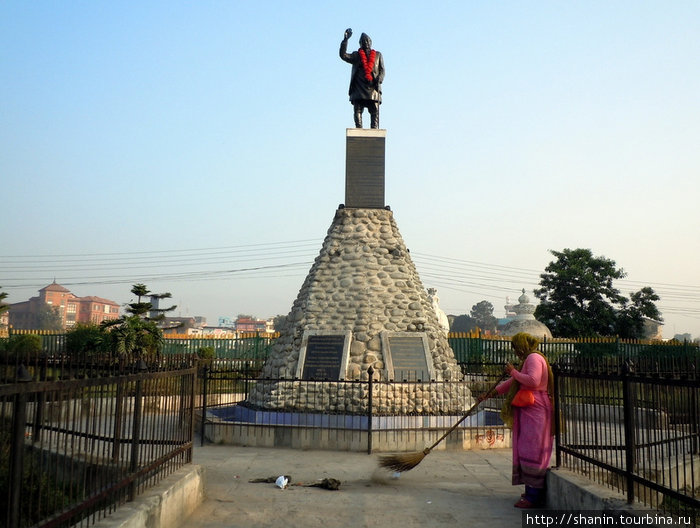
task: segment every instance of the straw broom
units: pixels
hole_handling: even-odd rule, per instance
[[[504,373],[485,394],[483,399],[478,400],[462,417],[435,442],[430,447],[426,447],[423,451],[409,453],[381,456],[379,462],[380,466],[397,472],[405,472],[414,468],[443,440],[451,433],[468,417],[472,414],[480,404],[483,401],[493,392],[498,384],[508,375]]]

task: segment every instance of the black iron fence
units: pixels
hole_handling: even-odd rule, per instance
[[[638,371],[664,373],[669,373],[694,369],[696,374],[700,374],[700,362],[695,360],[700,354],[700,344],[696,342],[622,340],[614,338],[542,339],[539,348],[552,362],[561,362],[580,368],[617,368],[629,360],[634,361]],[[162,353],[164,357],[172,356],[197,355],[202,348],[210,348],[217,359],[233,359],[264,360],[275,341],[275,334],[256,333],[235,337],[165,336]],[[470,370],[475,371],[493,364],[502,364],[514,358],[508,337],[460,333],[451,333],[448,340],[458,362],[470,365]],[[23,330],[13,330],[9,337],[0,337],[0,357],[13,354],[8,348],[12,340],[27,335],[35,335],[40,341],[41,355],[64,359],[69,356],[66,349],[66,333]]]
[[[453,335],[449,340],[465,377],[458,382],[417,382],[296,380],[295,397],[319,398],[312,408],[297,408],[291,413],[271,413],[249,404],[250,395],[262,385],[287,383],[291,380],[264,380],[259,378],[271,341],[252,338],[234,341],[218,340],[214,359],[199,361],[194,347],[206,343],[194,339],[182,354],[168,353],[145,359],[148,373],[129,372],[125,358],[68,355],[62,348],[57,337],[37,355],[0,354],[0,387],[2,459],[0,465],[1,500],[7,500],[7,519],[23,518],[24,506],[52,520],[38,526],[59,526],[70,517],[87,522],[102,515],[155,477],[163,463],[166,471],[189,459],[192,439],[193,407],[199,407],[203,440],[209,427],[224,427],[226,422],[264,429],[270,425],[307,430],[330,429],[347,438],[347,445],[364,442],[370,452],[375,441],[390,449],[398,432],[413,431],[420,444],[426,430],[436,436],[454,424],[455,414],[440,416],[419,408],[383,408],[383,393],[418,392],[433,395],[452,391],[447,385],[466,386],[473,398],[485,392],[502,373],[504,363],[516,361],[508,340]],[[555,403],[561,412],[563,428],[558,433],[557,463],[625,493],[629,499],[670,511],[698,508],[698,385],[700,354],[697,343],[631,343],[614,339],[544,340],[539,347],[557,370],[558,396]],[[496,445],[507,434],[498,418],[501,400],[493,399],[482,405],[474,417],[463,425],[478,428],[473,439],[485,445]],[[336,402],[346,397],[365,401],[364,413],[348,413],[336,406],[323,407],[321,398]],[[24,364],[29,377],[46,383],[17,383],[14,377],[19,366]],[[33,487],[29,491],[11,492],[17,481],[29,479]],[[118,492],[112,506],[103,501],[112,489]],[[467,409],[474,400],[465,395],[460,408]],[[17,510],[17,497],[27,498]],[[634,372],[624,370],[632,361]]]
[[[79,379],[58,379],[51,381],[33,381],[29,372],[21,366],[14,382],[0,385],[0,511],[3,526],[14,528],[29,526],[48,528],[92,524],[184,464],[191,461],[196,380],[196,368],[154,372],[137,369],[130,373]]]
[[[202,444],[209,438],[226,437],[221,429],[259,428],[278,429],[270,435],[283,436],[291,432],[315,436],[333,430],[335,445],[350,449],[400,450],[414,444],[424,448],[423,439],[438,435],[452,426],[476,401],[476,397],[487,392],[503,374],[503,366],[481,369],[457,381],[385,381],[366,376],[361,380],[269,379],[260,377],[264,361],[218,359],[200,363],[200,381],[200,433]],[[507,446],[505,428],[499,418],[502,399],[497,396],[476,410],[461,426],[462,433],[468,428],[480,428],[461,436],[461,442],[478,443],[485,447],[499,441],[503,447]],[[257,405],[255,394],[277,395],[266,405]],[[438,413],[431,406],[444,409]]]
[[[557,422],[556,449],[556,464],[586,476],[599,483],[624,493],[630,503],[637,502],[679,515],[691,514],[696,517],[700,511],[700,438],[699,433],[700,413],[700,385],[693,369],[672,374],[636,373],[631,362],[617,370],[594,369],[586,371],[559,364],[556,369],[556,410],[561,419]]]
[[[551,364],[560,364],[576,370],[618,370],[631,360],[634,364],[637,372],[662,374],[693,373],[696,377],[700,377],[700,344],[696,342],[622,340],[617,338],[543,339],[539,343],[539,350],[547,357]],[[467,366],[470,371],[478,370],[480,364],[484,367],[516,360],[512,352],[510,339],[503,337],[483,337],[471,335],[450,334],[449,341],[458,362]]]

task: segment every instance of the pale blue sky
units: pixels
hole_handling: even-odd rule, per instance
[[[0,284],[12,303],[24,300],[55,278],[75,293],[128,302],[130,283],[145,282],[155,291],[171,291],[182,315],[231,316],[243,312],[265,317],[288,312],[344,194],[345,129],[353,124],[347,91],[350,69],[336,53],[345,28],[353,27],[352,48],[363,31],[384,56],[386,72],[380,127],[387,129],[387,198],[426,287],[437,287],[446,313],[467,313],[479,300],[490,300],[501,317],[506,298],[534,288],[554,249],[586,247],[617,262],[629,275],[617,285],[626,295],[648,284],[660,294],[666,338],[685,331],[700,337],[700,147],[700,3],[696,1],[376,2],[366,3],[235,1],[68,2],[11,0],[0,3],[0,173],[4,222],[0,240]]]

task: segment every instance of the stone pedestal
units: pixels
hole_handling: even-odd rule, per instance
[[[346,130],[346,168],[345,191],[345,207],[352,208],[385,208],[385,148],[386,130],[378,129],[364,129],[352,128]]]
[[[347,129],[345,205],[337,210],[322,247],[307,276],[262,369],[261,381],[255,385],[248,398],[249,405],[259,409],[301,412],[367,414],[369,402],[367,381],[370,375],[378,382],[372,405],[374,414],[460,414],[473,403],[470,391],[439,322],[431,300],[422,284],[391,212],[384,206],[385,130]]]

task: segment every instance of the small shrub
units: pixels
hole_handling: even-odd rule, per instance
[[[42,340],[39,335],[31,334],[23,334],[21,335],[14,335],[9,338],[5,345],[5,350],[8,360],[15,362],[31,362],[40,356],[42,351]]]
[[[197,355],[200,359],[205,360],[210,360],[216,358],[215,348],[211,346],[207,346],[201,347],[197,350]]]
[[[110,338],[104,329],[93,323],[79,323],[66,334],[66,351],[74,359],[84,360],[90,357],[105,355],[109,355],[110,348]]]

